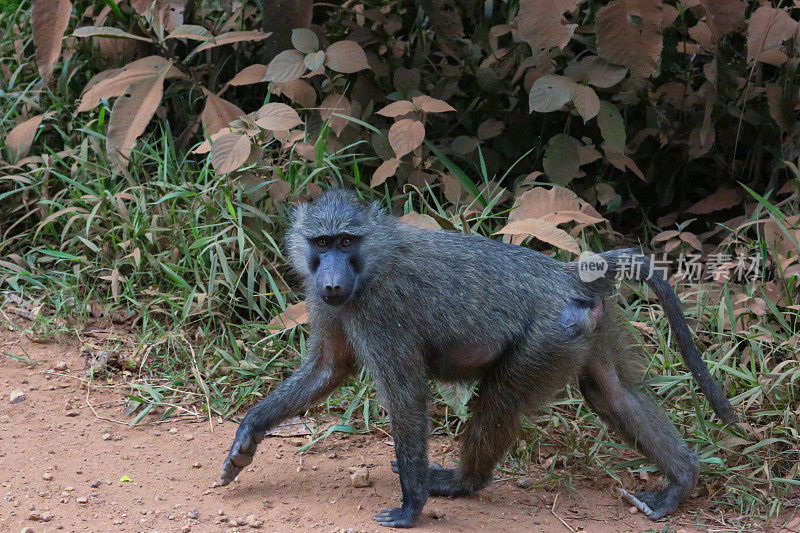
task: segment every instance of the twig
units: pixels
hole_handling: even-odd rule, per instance
[[[554,499],[553,503],[551,507],[551,514],[557,518],[571,533],[575,533],[575,530],[563,519],[555,512],[556,507],[560,493],[557,493]]]

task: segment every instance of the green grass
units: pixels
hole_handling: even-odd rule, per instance
[[[26,3],[6,1],[0,11],[0,56],[14,76],[0,79],[0,131],[7,132],[24,114],[50,112],[31,153],[48,157],[26,167],[0,165],[0,311],[17,301],[43,306],[37,318],[22,325],[42,340],[76,332],[88,320],[120,321],[133,332],[135,345],[124,347],[128,379],[123,386],[131,403],[131,423],[177,415],[235,417],[291,372],[305,355],[307,332],[303,327],[281,332],[267,324],[289,304],[299,300],[297,279],[286,267],[281,248],[291,203],[304,196],[308,185],[355,184],[365,195],[427,213],[452,229],[489,235],[504,223],[509,210],[494,190],[479,196],[479,200],[460,206],[444,205],[437,191],[409,192],[392,198],[388,188],[373,192],[357,180],[364,162],[357,143],[328,154],[324,137],[307,139],[318,146],[318,161],[290,160],[280,170],[292,189],[285,201],[274,202],[268,193],[271,177],[245,181],[215,175],[205,156],[191,155],[191,146],[180,146],[167,121],[156,121],[137,145],[129,172],[115,175],[103,151],[102,118],[110,112],[107,102],[94,112],[73,116],[74,102],[89,75],[92,58],[77,53],[57,70],[53,89],[42,88],[36,76]],[[705,485],[697,490],[737,512],[743,528],[754,518],[768,518],[782,511],[787,499],[798,496],[800,374],[796,354],[800,328],[799,310],[790,307],[797,287],[777,277],[785,286],[786,298],[768,305],[764,314],[745,313],[750,326],[732,331],[726,319],[734,309],[729,286],[714,294],[704,288],[682,288],[682,294],[697,293],[685,310],[698,328],[698,341],[717,376],[724,382],[744,422],[742,432],[709,422],[709,410],[670,342],[670,332],[661,311],[634,286],[620,300],[628,317],[651,328],[641,337],[649,368],[648,386],[659,396],[683,435],[701,455]],[[572,387],[543,413],[526,418],[524,441],[515,447],[502,468],[511,473],[525,472],[530,463],[552,456],[545,481],[569,485],[575,480],[609,475],[626,483],[656,470],[621,443],[586,406]],[[312,443],[333,431],[351,433],[386,426],[386,415],[363,373],[328,399],[324,408],[340,422],[311,436]],[[438,386],[434,402],[436,434],[456,435],[464,423],[469,391]],[[797,213],[797,203],[776,208],[771,198],[761,197],[751,220],[769,217],[786,226],[785,210]],[[761,233],[740,237],[741,244],[766,252],[767,242]],[[4,30],[16,24],[21,26],[23,56],[16,58],[15,36]],[[463,180],[468,174],[450,160],[439,161]],[[594,247],[603,246],[599,235],[587,231],[582,237]],[[768,284],[763,281],[744,288],[759,297]],[[125,339],[112,339],[106,348],[117,351]],[[35,365],[25,354],[6,354]]]

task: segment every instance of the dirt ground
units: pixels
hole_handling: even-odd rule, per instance
[[[399,482],[388,466],[394,452],[386,435],[328,437],[302,456],[294,452],[308,441],[303,437],[271,437],[262,442],[253,464],[229,487],[217,487],[215,481],[237,425],[215,419],[212,433],[207,420],[142,423],[133,428],[102,418],[123,420],[123,388],[92,386],[87,402],[84,362],[76,340],[45,344],[35,343],[22,334],[2,329],[0,339],[0,531],[250,531],[387,531],[370,520],[374,511],[399,504]],[[667,523],[651,523],[616,496],[614,483],[579,484],[573,492],[520,487],[517,479],[498,479],[477,495],[459,499],[431,497],[417,529],[424,532],[476,531],[611,532],[661,530]],[[734,531],[710,501],[690,500],[670,521],[670,531]],[[431,441],[431,457],[446,463],[453,461],[448,438]],[[372,486],[357,489],[351,480],[351,467],[368,466]],[[33,368],[6,356],[25,353],[40,363]],[[22,390],[25,399],[12,404],[11,395]]]

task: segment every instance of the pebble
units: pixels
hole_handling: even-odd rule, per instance
[[[35,533],[35,530],[31,527],[25,527],[19,531],[21,532],[19,533]]]
[[[59,371],[66,371],[68,367],[66,362],[64,361],[57,361],[53,367],[54,370]]]
[[[519,477],[516,481],[517,486],[521,488],[529,488],[533,486],[534,482],[533,478],[528,476]]]
[[[48,472],[47,472],[43,474],[42,478],[46,481],[52,481],[54,477],[52,473]]]
[[[192,468],[198,469],[199,468],[202,466],[200,462],[195,462],[192,466]]]
[[[9,396],[9,400],[11,404],[16,404],[20,403],[26,399],[25,394],[22,390],[16,390],[11,392]]]
[[[337,454],[334,452],[333,452],[329,454],[329,458],[332,459],[333,459],[337,458]]]
[[[189,533],[191,530],[191,526],[187,524],[181,528],[181,532],[184,533]]]
[[[171,428],[170,428],[168,432],[171,434],[175,434],[179,432],[178,431],[177,428],[173,428],[175,427]]]
[[[80,504],[84,504],[88,503],[88,498],[84,496],[83,496],[76,498],[76,502]]]
[[[437,520],[441,519],[445,516],[443,511],[437,508],[434,508],[431,513],[433,518]]]
[[[1,417],[0,415],[0,423],[10,423],[10,416],[6,415],[2,415]]]
[[[105,433],[101,436],[102,440],[110,440],[112,437],[113,436],[109,433]]]
[[[371,486],[372,483],[369,478],[369,472],[368,468],[364,467],[360,467],[358,468],[351,468],[351,473],[350,477],[352,485],[357,488],[362,488]]]
[[[629,513],[633,515],[637,513],[637,507],[635,506],[631,506],[629,509]]]
[[[186,441],[190,441],[194,440],[194,436],[190,434],[188,434],[184,437]]]
[[[197,519],[199,515],[199,510],[195,508],[187,512],[187,517],[191,519]]]
[[[264,521],[252,514],[246,517],[245,521],[247,525],[251,528],[256,529],[260,528],[264,523]]]

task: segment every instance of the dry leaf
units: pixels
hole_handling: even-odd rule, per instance
[[[515,27],[514,35],[515,39],[527,42],[535,53],[555,47],[562,49],[567,45],[572,36],[578,24],[568,24],[563,14],[568,11],[572,11],[580,4],[580,0],[552,0],[548,1],[536,0],[520,0],[518,14],[510,21]]]
[[[597,116],[597,122],[603,138],[608,146],[615,151],[619,153],[625,153],[626,136],[624,122],[621,115],[615,105],[607,102],[601,102],[600,109]]]
[[[233,86],[249,85],[266,81],[265,79],[268,66],[261,64],[254,64],[247,67],[235,75],[228,83]]]
[[[261,107],[256,113],[256,124],[265,129],[272,130],[287,130],[304,123],[296,111],[286,104],[275,102],[271,102]]]
[[[444,112],[455,111],[455,109],[447,103],[441,100],[425,95],[421,95],[412,97],[412,104],[423,111],[430,113],[440,113]]]
[[[435,230],[442,230],[441,226],[437,223],[435,219],[428,215],[421,214],[413,211],[404,215],[399,218],[400,222],[422,229]]]
[[[576,240],[570,236],[567,232],[558,228],[551,223],[540,219],[530,218],[510,223],[494,234],[525,235],[529,235],[554,246],[572,252],[576,254],[580,254],[580,248]]]
[[[393,158],[383,162],[374,173],[369,186],[373,188],[382,184],[390,177],[394,175],[400,163],[399,159]]]
[[[228,133],[221,136],[214,141],[211,150],[211,163],[217,173],[223,174],[231,172],[243,165],[248,158],[251,150],[249,137],[242,133]]]
[[[306,301],[303,301],[296,304],[291,304],[279,315],[274,318],[270,323],[271,326],[275,326],[282,327],[284,331],[290,329],[299,325],[307,323],[309,319],[309,313]]]
[[[304,61],[305,55],[296,50],[286,50],[276,55],[268,65],[266,74],[264,79],[267,81],[278,82],[287,82],[295,80],[299,78],[305,73],[306,69]]]
[[[245,41],[260,41],[268,37],[271,34],[258,31],[231,31],[215,37],[211,40],[203,43],[196,48],[186,57],[185,61],[198,53],[208,49],[227,44]]]
[[[325,64],[331,69],[337,72],[344,73],[353,73],[361,70],[370,68],[367,61],[366,54],[359,44],[353,41],[343,40],[332,44],[325,50]]]
[[[76,112],[86,111],[96,106],[102,98],[110,98],[120,96],[129,86],[140,81],[149,79],[161,74],[162,69],[166,71],[164,75],[167,78],[184,76],[181,72],[174,68],[168,60],[160,56],[150,56],[132,62],[120,69],[112,69],[92,78],[88,84]]]
[[[53,66],[60,56],[62,44],[62,39],[68,25],[72,4],[67,0],[34,0],[32,10],[32,25],[33,39],[36,51],[36,62],[41,76],[45,84],[49,84],[52,77]]]
[[[119,165],[124,167],[137,138],[142,134],[161,101],[163,90],[163,83],[169,70],[169,64],[152,70],[155,72],[149,77],[136,82],[129,86],[115,101],[110,115],[106,147],[109,154],[116,157]]]
[[[307,69],[312,72],[316,72],[320,70],[324,64],[325,56],[325,52],[322,51],[319,51],[306,55],[304,59],[304,63]]]
[[[796,34],[798,29],[798,22],[792,19],[787,10],[774,8],[768,5],[762,5],[748,18],[747,39],[748,61],[752,62],[764,51],[779,45]]]
[[[203,86],[202,91],[206,97],[206,102],[201,115],[202,122],[206,129],[208,135],[212,135],[227,127],[229,123],[245,114],[239,107],[212,93]]]
[[[209,30],[202,26],[196,25],[183,24],[178,26],[167,35],[164,39],[177,38],[181,38],[205,41],[209,41],[213,40],[214,36]]]
[[[425,136],[425,130],[424,126],[421,122],[410,119],[403,119],[392,125],[388,134],[388,140],[397,158],[401,158],[421,145]]]
[[[652,73],[661,55],[663,38],[660,32],[663,16],[660,0],[613,0],[598,10],[596,17],[597,51],[600,56],[614,63],[628,67],[633,75],[646,79]]]
[[[482,122],[477,129],[477,137],[481,140],[486,140],[495,137],[504,131],[505,127],[505,123],[495,119],[490,118]]]
[[[341,115],[349,116],[351,112],[351,106],[349,101],[344,96],[334,93],[327,97],[322,103],[320,107],[320,114],[323,121],[328,121],[328,125],[338,137],[350,121],[345,118],[333,115],[335,113]]]
[[[276,84],[275,89],[300,106],[307,108],[314,106],[317,96],[315,89],[308,83],[299,79],[284,83]]]
[[[578,61],[574,61],[569,63],[564,70],[564,74],[579,83],[588,83],[596,87],[603,88],[608,88],[615,85],[624,79],[627,72],[627,68],[622,66],[614,65],[597,56],[587,56]]]
[[[585,123],[596,116],[600,108],[600,101],[597,95],[593,89],[585,85],[576,84],[572,87],[571,98],[576,109],[583,119]]]
[[[720,187],[717,191],[694,204],[685,211],[692,214],[706,214],[735,207],[740,203],[740,195],[736,189],[730,188]]]
[[[414,105],[410,102],[406,100],[401,100],[387,105],[376,113],[380,115],[393,118],[394,117],[400,116],[414,111],[415,109]]]
[[[740,27],[744,21],[746,6],[745,2],[741,0],[699,0],[706,14],[705,21],[712,32],[717,42],[718,42],[723,35]]]
[[[38,129],[45,115],[41,114],[28,119],[14,127],[8,134],[5,139],[5,145],[8,150],[10,159],[12,163],[17,161],[27,155],[30,149]]]
[[[545,113],[560,110],[567,102],[571,101],[573,88],[576,84],[574,81],[566,77],[558,75],[548,74],[537,79],[531,87],[529,98],[529,109],[533,111]]]
[[[77,27],[72,34],[75,37],[83,38],[90,37],[102,37],[138,40],[148,42],[153,42],[149,38],[136,35],[126,32],[118,28],[113,27],[93,26]]]

